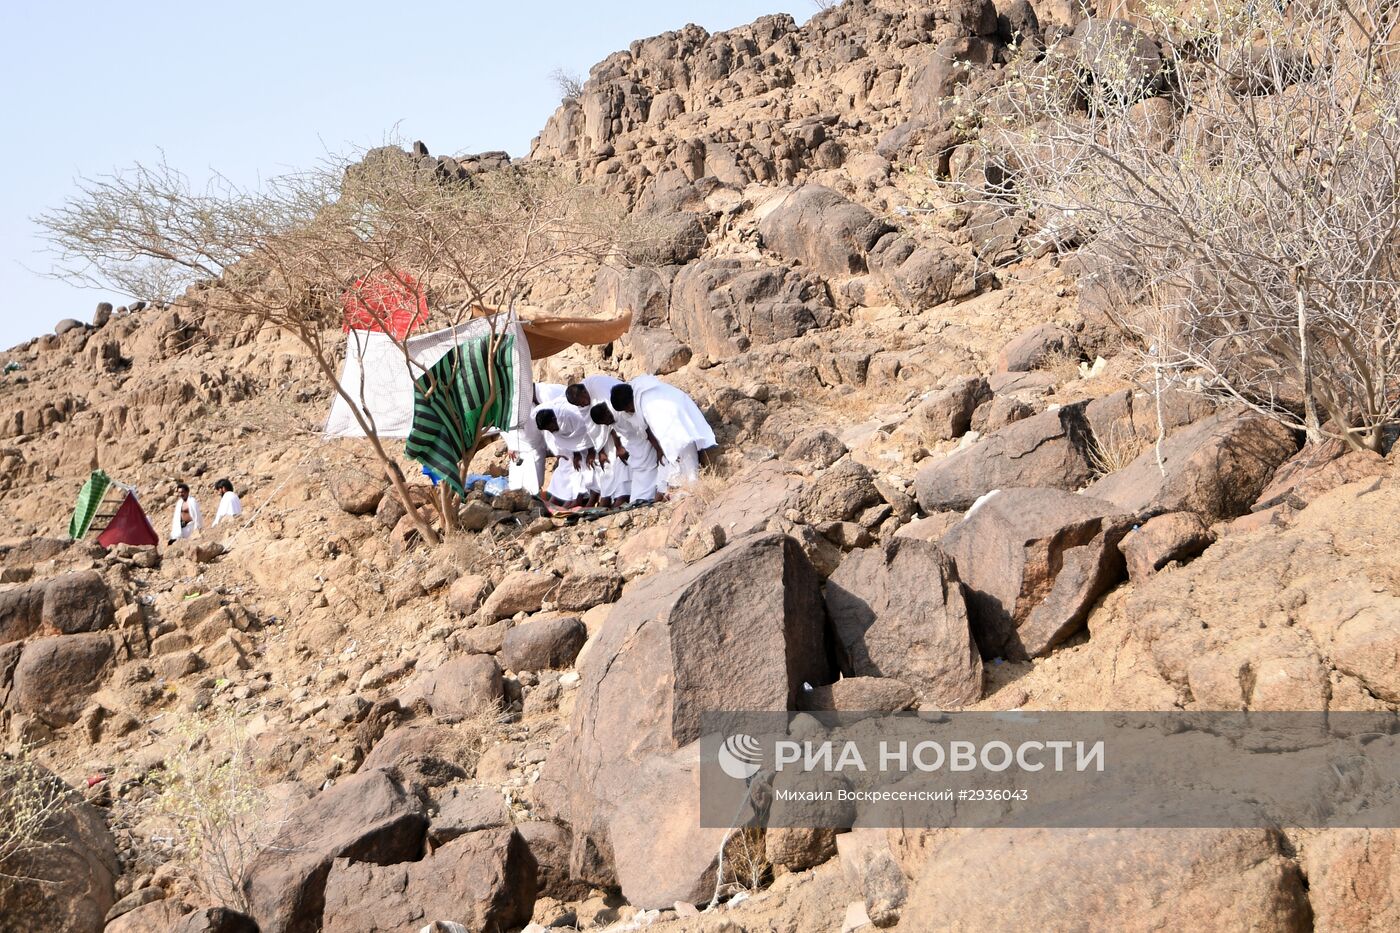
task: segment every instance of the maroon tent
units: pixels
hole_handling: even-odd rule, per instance
[[[102,546],[110,548],[123,543],[136,546],[155,546],[160,543],[157,533],[134,495],[129,490],[119,507],[97,539]]]

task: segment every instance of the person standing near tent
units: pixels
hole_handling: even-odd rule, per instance
[[[202,527],[200,511],[197,500],[191,495],[189,486],[182,482],[177,485],[177,497],[175,501],[171,520],[170,543],[187,538]]]
[[[714,433],[693,401],[686,393],[662,382],[655,376],[644,375],[612,388],[610,395],[610,405],[618,414],[637,415],[659,443],[667,463],[662,471],[666,484],[671,487],[688,485],[698,481],[702,452],[716,445]]]
[[[634,503],[650,502],[659,499],[664,500],[664,484],[660,481],[659,474],[663,453],[659,443],[639,415],[615,412],[607,403],[600,402],[592,407],[589,414],[595,424],[610,426],[614,435],[617,458],[623,461],[628,469],[627,498]]]
[[[238,496],[234,491],[231,482],[225,478],[217,481],[214,485],[215,490],[221,493],[219,504],[212,525],[216,526],[225,520],[241,514],[242,510],[241,502]]]

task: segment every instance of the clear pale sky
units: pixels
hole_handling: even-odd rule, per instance
[[[161,158],[198,181],[215,169],[245,185],[313,162],[323,154],[379,143],[389,134],[424,141],[435,155],[500,149],[522,156],[560,99],[550,74],[557,67],[583,76],[593,64],[632,41],[695,22],[712,31],[738,26],[767,13],[790,11],[801,22],[816,10],[811,0],[626,0],[460,3],[293,0],[221,3],[0,0],[0,114],[7,137],[0,154],[0,349],[49,331],[64,317],[88,321],[98,301],[124,298],[44,278],[49,265],[31,218],[74,194],[74,180]]]

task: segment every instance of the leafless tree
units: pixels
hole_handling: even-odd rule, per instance
[[[641,252],[651,227],[573,176],[549,166],[515,165],[463,177],[423,165],[397,146],[385,146],[354,160],[333,158],[308,171],[279,177],[253,192],[220,179],[201,192],[168,165],[140,166],[126,173],[85,181],[77,198],[36,220],[54,248],[59,276],[104,284],[149,300],[171,300],[193,287],[204,307],[290,332],[308,351],[322,377],[348,406],[423,540],[436,544],[440,536],[416,506],[398,462],[388,453],[364,402],[363,387],[340,383],[342,301],[370,283],[394,283],[414,301],[422,299],[430,311],[423,328],[462,327],[476,315],[488,317],[492,360],[517,313],[518,304],[539,282],[583,264],[616,261]],[[369,300],[360,309],[393,339],[415,381],[426,374],[412,357],[408,338]],[[457,501],[446,491],[437,502],[444,529],[451,529]],[[481,443],[482,423],[458,466],[461,478]]]
[[[583,93],[584,80],[577,74],[561,68],[555,68],[549,76],[559,90],[562,101],[568,101],[577,100]]]
[[[1159,378],[1181,381],[1268,414],[1316,441],[1328,435],[1370,450],[1382,449],[1384,428],[1400,417],[1400,201],[1400,62],[1387,42],[1396,21],[1396,0],[1316,0],[1285,5],[1227,2],[1184,15],[1152,4],[1129,23],[1106,11],[1078,41],[1021,53],[995,94],[950,104],[973,116],[983,157],[1006,182],[974,196],[1030,215],[1037,229],[1027,248],[1079,252],[1102,277],[1127,286],[1133,302],[1117,316]]]

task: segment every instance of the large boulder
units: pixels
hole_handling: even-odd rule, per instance
[[[788,446],[783,454],[785,460],[810,463],[819,468],[825,468],[832,465],[849,452],[847,446],[836,436],[824,428],[814,428],[797,436]]]
[[[698,826],[698,747],[703,713],[736,707],[764,712],[795,709],[803,685],[829,682],[818,575],[795,540],[783,535],[769,534],[741,539],[694,564],[636,582],[610,612],[582,666],[571,731],[549,760],[543,780],[547,809],[573,827],[571,875],[595,884],[618,884],[629,903],[645,908],[696,901],[712,893],[717,845],[724,832]]]
[[[468,929],[499,933],[520,928],[529,922],[537,894],[536,866],[527,844],[513,828],[506,826],[469,833],[453,840],[420,861],[383,866],[341,857],[335,860],[325,883],[324,933],[398,933],[417,929],[435,921],[458,923]]]
[[[1132,527],[1132,519],[1111,504],[1057,489],[1019,489],[1000,490],[975,508],[943,538],[943,546],[955,562],[968,592],[968,606],[974,632],[984,655],[1019,660],[1043,655],[1082,626],[1094,601],[1124,576],[1123,557],[1117,545]]]
[[[585,568],[568,572],[551,594],[551,601],[556,608],[567,611],[584,611],[599,605],[616,601],[621,592],[623,580],[620,575],[606,570]]]
[[[399,702],[406,708],[421,699],[425,701],[435,716],[442,718],[461,718],[498,709],[504,695],[502,671],[495,658],[487,654],[471,654],[452,658],[433,671],[417,675],[399,696]]]
[[[579,618],[573,615],[526,622],[515,626],[505,633],[501,655],[502,661],[508,669],[515,671],[536,671],[571,667],[588,636],[587,629]]]
[[[16,811],[59,793],[67,798],[41,830],[35,846],[10,854],[1,868],[8,877],[0,877],[0,931],[19,933],[23,931],[49,930],[76,933],[101,933],[107,914],[116,902],[115,881],[120,872],[115,843],[101,812],[85,802],[48,770],[27,762],[0,762],[0,833]]]
[[[40,625],[45,587],[43,583],[37,582],[0,590],[0,644],[22,640],[35,633]]]
[[[711,361],[726,360],[754,346],[797,337],[830,324],[833,313],[827,291],[818,280],[782,266],[763,266],[741,259],[703,259],[683,267],[674,280],[671,299],[670,326],[677,339],[690,347],[695,354]]]
[[[769,211],[758,224],[766,248],[784,258],[799,262],[824,276],[856,275],[867,271],[867,254],[889,227],[865,208],[826,187],[809,183],[789,193],[777,207]]]
[[[920,441],[926,444],[960,437],[970,429],[973,416],[978,407],[992,398],[986,379],[980,376],[968,376],[957,378],[922,402],[915,409],[907,423],[907,429],[916,432]]]
[[[509,573],[500,581],[482,606],[481,612],[489,620],[507,617],[520,612],[533,612],[540,609],[545,599],[557,588],[559,581],[554,575],[546,572],[521,570]]]
[[[321,929],[326,880],[337,858],[386,866],[421,856],[427,823],[421,803],[387,772],[375,769],[348,776],[288,814],[270,845],[260,850],[250,865],[246,888],[253,915],[263,933],[313,933]]]
[[[1313,910],[1313,929],[1318,933],[1342,933],[1346,931],[1400,929],[1400,830],[1388,829],[1335,829],[1325,831],[1309,841],[1303,855],[1309,886],[1308,894]]]
[[[1047,322],[1024,331],[1003,346],[997,357],[997,371],[1001,373],[1012,372],[1027,372],[1039,368],[1047,359],[1056,354],[1078,357],[1081,351],[1076,337],[1064,328]]]
[[[361,469],[352,467],[334,470],[329,480],[329,487],[333,498],[342,510],[352,515],[367,515],[375,513],[385,493],[386,483],[382,477],[376,476]]]
[[[875,486],[873,473],[858,461],[848,458],[839,462],[803,489],[798,501],[798,507],[807,521],[813,523],[849,521],[857,516],[866,508],[881,501],[881,497]]]
[[[960,707],[981,699],[983,666],[971,634],[967,609],[954,565],[936,544],[911,538],[895,539],[888,546],[852,551],[826,583],[825,600],[842,659],[844,673],[858,677],[892,678],[912,688],[924,702],[943,707]]]
[[[40,638],[25,645],[13,672],[8,707],[14,711],[29,713],[56,727],[74,722],[107,673],[114,654],[112,637],[103,633],[81,634]]]
[[[901,305],[914,309],[929,308],[951,300],[965,298],[975,294],[987,279],[985,275],[979,276],[977,266],[970,255],[946,247],[919,245],[909,237],[895,233],[889,233],[880,239],[868,255],[868,263],[875,277]]]
[[[927,512],[967,509],[980,497],[993,490],[1015,487],[1043,487],[1070,490],[1081,488],[1094,475],[1088,456],[1089,433],[1081,403],[1052,410],[1011,424],[969,446],[920,469],[915,478],[915,490],[920,506]]]
[[[1174,512],[1155,516],[1125,536],[1118,545],[1126,560],[1129,577],[1134,582],[1142,582],[1174,561],[1185,561],[1198,555],[1214,542],[1215,536],[1197,514],[1186,512]]]
[[[1200,515],[1208,524],[1247,513],[1277,469],[1297,451],[1297,443],[1291,432],[1275,421],[1252,413],[1221,412],[1176,431],[1162,445],[1160,467],[1156,449],[1148,449],[1124,468],[1099,479],[1085,490],[1086,495],[1112,502],[1122,510],[1146,517],[1164,512],[1187,511]]]
[[[114,621],[114,610],[107,585],[99,573],[90,570],[70,573],[55,578],[48,583],[44,591],[41,620],[43,628],[55,634],[66,635],[99,631],[111,627]]]
[[[930,856],[914,883],[901,915],[911,918],[936,916],[941,929],[992,931],[1037,930],[1161,930],[1179,927],[1183,917],[1210,918],[1202,924],[1210,929],[1298,933],[1310,929],[1307,896],[1298,866],[1284,854],[1282,834],[1268,829],[1205,829],[1179,830],[1034,828],[1030,829],[980,829],[961,833]]]

